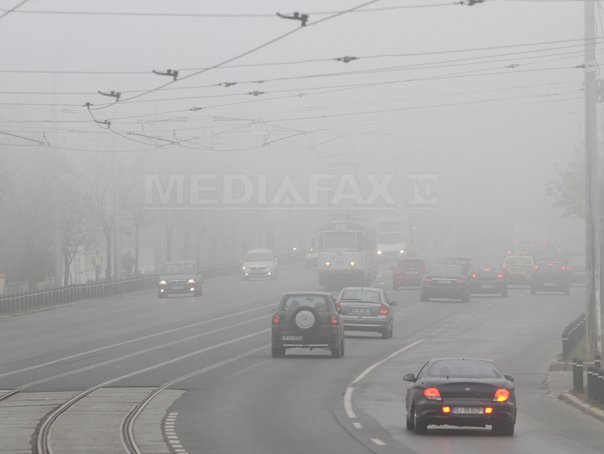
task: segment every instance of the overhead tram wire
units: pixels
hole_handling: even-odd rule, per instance
[[[9,9],[4,9],[2,14],[0,14],[0,20],[1,20],[10,14],[19,12],[18,9],[19,8],[28,2],[30,0],[23,0],[13,7]]]
[[[249,50],[204,69],[192,73],[175,80],[170,81],[152,89],[147,90],[142,93],[122,99],[119,104],[124,104],[131,100],[136,99],[161,90],[166,87],[179,82],[202,74],[213,69],[217,68],[242,58],[258,51],[301,31],[303,29],[311,27],[336,18],[352,11],[377,3],[382,0],[370,0],[356,6],[310,23],[303,27],[297,27]],[[101,110],[117,104],[117,102],[108,106],[101,107],[93,110]]]

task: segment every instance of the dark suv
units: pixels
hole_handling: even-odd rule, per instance
[[[338,358],[344,355],[344,327],[332,296],[328,293],[322,292],[291,292],[284,295],[281,300],[278,307],[273,315],[272,322],[271,344],[273,357],[280,357],[284,356],[286,349],[294,348],[325,349],[331,351],[332,357]]]

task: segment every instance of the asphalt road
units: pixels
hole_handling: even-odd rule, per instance
[[[25,315],[0,319],[0,389],[22,388],[34,392],[80,391],[105,383],[104,387],[158,387],[178,377],[192,375],[173,384],[172,389],[185,391],[170,407],[162,433],[172,444],[173,452],[206,453],[261,453],[474,452],[596,452],[595,447],[604,445],[602,425],[556,400],[543,385],[548,367],[560,349],[560,334],[564,326],[582,311],[583,289],[574,287],[571,296],[545,295],[530,296],[527,288],[511,289],[509,298],[476,297],[469,303],[447,302],[420,303],[417,290],[390,291],[390,298],[397,301],[394,338],[385,340],[373,334],[347,335],[345,358],[332,359],[327,351],[289,352],[284,359],[272,359],[268,348],[271,311],[284,291],[317,289],[316,270],[305,271],[301,264],[282,269],[278,281],[242,281],[235,276],[207,280],[202,298],[183,297],[158,300],[152,292],[103,301],[77,304]],[[417,437],[404,431],[402,372],[415,372],[426,358],[451,355],[492,357],[506,373],[515,375],[520,403],[516,437],[495,437],[477,430],[432,429],[427,437]],[[368,367],[398,350],[421,341],[379,366],[357,383],[351,402],[358,415],[354,422],[345,412],[343,397],[349,384]],[[79,421],[74,417],[73,434],[78,434]]]

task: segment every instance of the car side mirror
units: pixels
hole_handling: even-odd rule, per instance
[[[416,382],[416,378],[414,374],[410,373],[409,374],[405,374],[403,377],[403,380],[409,382]]]
[[[514,382],[514,378],[510,375],[504,375],[504,378],[509,381],[512,382]]]
[[[392,301],[388,304],[391,306],[397,306],[398,304],[398,302],[396,301]]]

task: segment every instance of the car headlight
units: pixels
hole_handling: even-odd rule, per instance
[[[400,254],[404,254],[405,252],[404,248],[403,250],[402,248],[399,252]]]
[[[246,266],[242,266],[242,271],[245,271],[246,270]]]
[[[196,283],[195,279],[192,278],[188,280],[187,283],[190,284],[194,284]]]
[[[354,261],[350,261],[349,265],[353,268],[356,267],[356,262]]]
[[[165,280],[160,280],[159,285],[167,285],[167,281]]]
[[[382,253],[382,250],[378,250],[377,253],[378,255],[382,255],[383,251]]]
[[[326,268],[329,268],[331,266],[331,262],[327,261],[324,263],[324,264]]]

